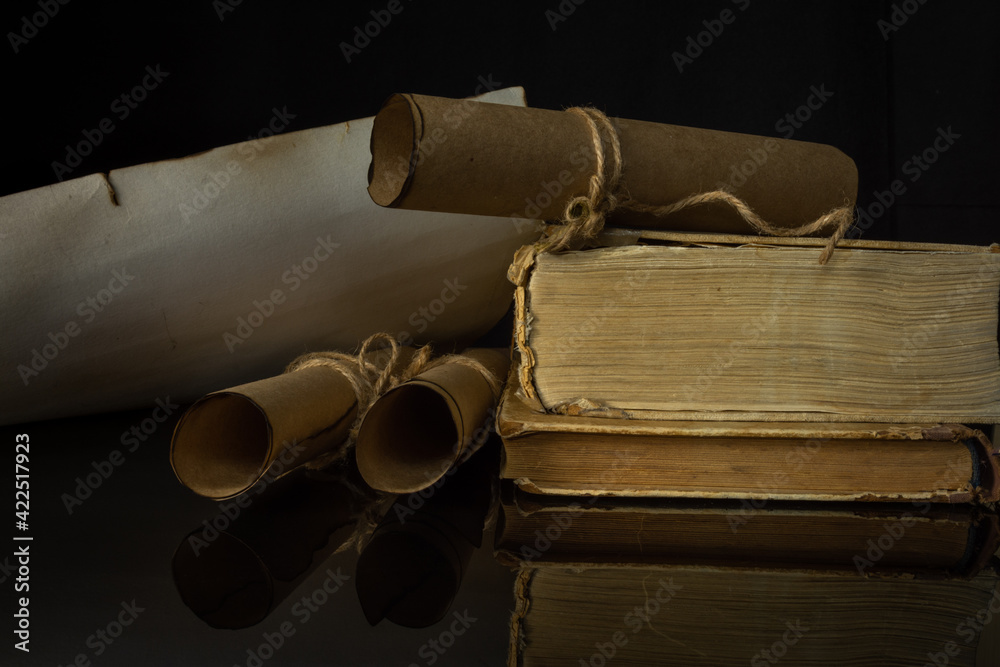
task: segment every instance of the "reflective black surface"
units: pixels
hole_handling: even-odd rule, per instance
[[[493,557],[499,447],[495,438],[438,487],[397,499],[371,493],[348,465],[328,471],[300,471],[283,478],[242,506],[234,500],[222,505],[196,496],[176,482],[166,458],[171,424],[165,424],[132,452],[121,446],[121,436],[147,415],[136,412],[3,429],[11,442],[18,432],[30,435],[32,487],[30,534],[30,654],[26,660],[8,646],[4,652],[22,664],[167,665],[506,665],[516,574]],[[737,503],[675,503],[583,502],[591,510],[636,507],[680,517],[728,512],[739,519],[737,529],[722,519],[711,529],[732,535],[732,558],[714,557],[711,567],[746,566],[762,547],[753,527],[767,524],[768,511],[785,517],[812,511],[818,524],[859,511],[885,521],[892,536],[891,510],[869,506],[835,507],[774,504],[751,512]],[[583,557],[571,554],[570,561],[620,562],[657,560],[635,558],[634,538],[655,552],[655,533],[633,535],[624,518],[618,535],[601,535],[602,553]],[[533,564],[551,567],[565,539],[586,525],[581,519],[561,531]],[[986,510],[958,509],[933,513],[936,519],[989,525]],[[984,652],[997,635],[989,622],[973,636]],[[14,584],[14,557],[4,559],[5,586]],[[777,571],[817,567],[785,558]],[[756,603],[746,599],[741,605],[768,606],[771,592],[764,587]],[[660,558],[683,567],[698,566],[698,560]],[[848,571],[856,564],[849,549],[839,556]],[[949,574],[943,569],[927,575],[948,585]],[[844,588],[864,586],[864,579],[851,574]],[[122,453],[119,465],[103,465],[115,449]],[[989,576],[994,562],[987,554],[980,576]],[[819,553],[822,567],[829,568],[836,556]],[[940,539],[964,542],[966,535],[952,532]],[[760,575],[725,573],[741,582]],[[623,539],[618,556],[607,545]],[[881,525],[866,529],[878,541]],[[16,610],[8,596],[8,620]],[[921,602],[933,609],[937,598]]]
[[[30,582],[30,655],[22,655],[9,644],[3,648],[6,664],[69,665],[78,659],[96,665],[255,665],[254,655],[275,654],[263,664],[381,665],[386,664],[505,665],[513,574],[493,560],[491,549],[469,549],[468,564],[447,596],[455,595],[441,621],[413,629],[384,621],[372,627],[367,620],[356,590],[358,552],[352,546],[324,560],[323,555],[354,534],[349,518],[362,516],[371,495],[353,492],[342,479],[310,473],[311,480],[298,479],[274,499],[262,496],[230,520],[217,503],[194,495],[175,480],[167,456],[172,422],[164,424],[132,453],[121,446],[121,435],[148,415],[134,412],[2,429],[11,444],[17,432],[30,435],[31,461]],[[249,627],[217,630],[186,605],[175,581],[178,545],[187,546],[194,535],[209,543],[194,560],[211,559],[215,549],[226,549],[226,556],[194,572],[205,587],[187,586],[196,607],[216,625]],[[114,449],[124,457],[106,478],[90,476],[95,488],[84,487],[82,503],[63,501],[98,468]],[[16,563],[9,545],[0,562],[4,587],[14,583]],[[15,604],[10,587],[3,601],[11,634]],[[208,542],[212,525],[220,527],[219,537]],[[441,643],[442,634],[451,647],[440,653]],[[452,625],[463,633],[449,639]],[[231,501],[230,515],[240,506]]]

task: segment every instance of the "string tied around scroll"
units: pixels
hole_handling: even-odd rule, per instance
[[[432,347],[427,345],[415,350],[411,356],[404,353],[405,348],[389,333],[378,333],[366,338],[356,354],[333,351],[323,351],[304,354],[292,361],[285,369],[286,373],[317,366],[333,368],[345,376],[351,385],[357,400],[357,413],[350,429],[346,445],[337,449],[319,456],[307,463],[306,467],[317,469],[325,467],[347,454],[356,442],[361,423],[369,410],[379,398],[394,388],[420,374],[443,364],[456,364],[468,367],[478,372],[488,384],[495,399],[499,399],[502,388],[501,381],[479,361],[460,354],[450,354],[432,358]]]
[[[723,189],[697,193],[667,205],[650,205],[636,201],[620,193],[623,165],[619,136],[609,117],[593,107],[573,107],[565,110],[581,117],[587,124],[595,153],[595,170],[589,179],[587,193],[573,198],[566,205],[562,219],[563,225],[558,227],[545,239],[535,246],[535,252],[555,252],[573,247],[584,241],[594,239],[603,228],[606,216],[617,208],[663,217],[693,207],[711,203],[720,203],[730,206],[751,227],[760,233],[775,236],[805,236],[830,228],[832,232],[819,258],[819,264],[826,264],[838,242],[842,240],[854,221],[852,209],[845,205],[831,210],[812,221],[797,227],[782,227],[773,225],[762,218],[741,198]]]

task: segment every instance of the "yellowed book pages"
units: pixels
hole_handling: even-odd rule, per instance
[[[997,423],[1000,419],[1000,360],[997,349],[997,306],[1000,283],[1000,248],[907,244],[844,244],[825,266],[818,263],[817,241],[765,243],[758,237],[660,235],[660,245],[627,246],[538,256],[520,300],[526,312],[520,326],[526,338],[520,374],[523,392],[545,411],[619,415],[636,418],[708,420]]]
[[[388,331],[402,343],[472,341],[496,323],[508,309],[512,290],[504,275],[514,250],[538,237],[537,222],[384,209],[371,202],[366,189],[372,119],[368,118],[218,148],[181,159],[145,164],[88,176],[0,198],[0,300],[6,320],[0,342],[0,424],[152,405],[156,398],[182,404],[214,390],[278,374],[289,360],[310,349],[352,349],[374,332]],[[524,105],[523,89],[489,92],[484,100]]]

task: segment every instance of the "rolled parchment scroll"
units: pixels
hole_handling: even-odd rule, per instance
[[[170,461],[178,479],[197,494],[219,500],[238,495],[250,489],[273,467],[272,477],[281,476],[311,459],[344,443],[358,410],[357,399],[351,384],[345,376],[332,367],[311,367],[205,395],[192,405],[177,424],[171,444]]]
[[[559,220],[572,197],[588,194],[588,181],[595,170],[594,138],[585,118],[574,113],[532,108],[514,108],[490,103],[405,94],[392,95],[376,116],[373,129],[368,191],[374,202],[385,207]],[[854,206],[858,174],[853,160],[829,145],[632,120],[611,119],[620,141],[624,172],[617,195],[648,206],[668,205],[696,194],[722,189],[740,198],[770,225],[790,228],[809,223],[835,208]],[[689,231],[747,232],[753,230],[728,206],[717,202],[694,206],[662,218],[621,207],[609,214],[607,224]]]
[[[199,399],[183,414],[174,431],[170,451],[170,462],[179,481],[199,495],[219,500],[238,495],[258,484],[261,489],[273,481],[321,455],[335,454],[343,447],[362,407],[355,383],[345,375],[352,372],[353,364],[300,366],[283,374],[211,393]],[[413,357],[414,348],[401,347],[393,357],[388,350],[372,350],[363,356],[372,373],[381,373],[390,362],[405,367]],[[334,459],[326,457],[322,466]]]
[[[409,493],[429,487],[443,477],[456,462],[468,455],[486,439],[492,421],[490,411],[498,399],[489,381],[477,369],[458,363],[443,363],[427,370],[384,394],[368,410],[359,430],[356,447],[357,464],[361,475],[372,488],[393,493]],[[477,361],[496,378],[504,378],[510,363],[509,350],[471,348],[461,354]]]

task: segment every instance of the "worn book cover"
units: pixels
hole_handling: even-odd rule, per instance
[[[658,420],[589,413],[584,416],[536,413],[522,396],[516,380],[507,383],[496,424],[505,444],[501,474],[526,491],[545,494],[802,500],[923,501],[953,503],[996,501],[1000,488],[996,448],[981,431],[954,424],[872,424],[840,422],[766,422]]]

